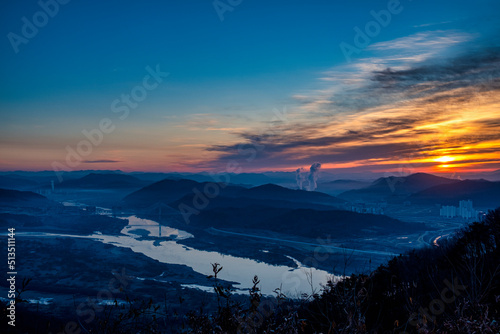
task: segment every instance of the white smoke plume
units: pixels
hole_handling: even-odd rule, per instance
[[[308,189],[309,191],[313,191],[317,188],[317,184],[316,182],[318,178],[318,174],[321,167],[321,163],[316,162],[312,164],[310,168],[310,172],[308,178],[309,183],[308,185]]]
[[[310,167],[309,171],[301,167],[296,170],[296,180],[298,189],[303,190],[313,191],[317,188],[317,184],[318,174],[321,167],[321,163],[315,162]],[[307,187],[305,183],[306,183],[307,181]]]
[[[304,183],[307,179],[307,175],[305,174],[309,173],[303,168],[301,167],[296,170],[296,179],[297,185],[299,190],[302,190],[304,185]]]

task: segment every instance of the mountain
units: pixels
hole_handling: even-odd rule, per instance
[[[485,172],[477,174],[477,178],[480,179],[485,179],[491,181],[500,181],[500,169],[498,170],[497,170],[489,172]],[[471,179],[471,177],[468,177],[468,179]]]
[[[119,170],[79,170],[77,171],[61,171],[57,172],[51,171],[26,171],[4,172],[0,172],[0,175],[5,176],[20,178],[33,181],[37,183],[41,186],[50,186],[51,181],[53,181],[57,184],[64,181],[70,180],[74,180],[85,176],[92,173],[101,174],[125,174]],[[58,179],[61,178],[61,181]]]
[[[344,203],[345,201],[323,193],[300,190],[295,190],[272,184],[268,184],[251,188],[247,188],[230,184],[207,182],[200,183],[192,180],[183,179],[179,180],[166,179],[145,187],[127,196],[123,199],[124,203],[130,205],[143,207],[159,202],[171,205],[173,207],[177,207],[182,203],[191,206],[198,200],[202,201],[205,197],[212,206],[227,207],[232,206],[239,207],[251,205],[260,205],[264,204],[282,207],[297,207],[297,204],[291,203],[301,203],[303,207],[323,209]],[[207,190],[209,194],[204,194]],[[216,193],[215,197],[212,193]]]
[[[332,205],[319,204],[308,202],[298,202],[273,199],[264,199],[240,197],[230,197],[218,196],[209,200],[204,210],[208,210],[216,208],[235,208],[258,207],[265,207],[282,208],[295,209],[300,208],[304,209],[325,210],[332,210]],[[170,204],[171,207],[178,208],[182,204],[190,205],[192,208],[194,201],[195,194],[190,194]]]
[[[359,270],[346,272],[353,274],[329,281],[319,293],[311,292],[311,300],[289,306],[287,313],[276,307],[276,312],[271,311],[264,315],[254,332],[268,332],[283,333],[285,328],[295,330],[300,327],[303,333],[324,333],[331,332],[332,324],[341,329],[336,332],[363,333],[500,333],[500,305],[499,301],[500,289],[498,270],[500,263],[500,207],[486,215],[484,222],[471,224],[460,229],[449,238],[439,242],[440,246],[418,248],[393,258],[373,271]],[[241,304],[233,302],[225,311],[224,318],[218,312],[208,316],[204,314],[196,316],[191,326],[191,331],[201,333],[213,332],[213,328],[228,328],[226,319],[238,319],[246,317],[246,310],[242,311]],[[476,294],[470,293],[474,287],[483,288],[479,299]],[[432,312],[432,306],[440,303],[439,312]],[[290,325],[292,318],[298,319]]]
[[[50,206],[59,206],[59,204],[50,200],[44,196],[38,194],[33,192],[27,191],[22,191],[7,189],[0,189],[0,207],[4,206],[17,208],[22,207],[31,207],[38,208]]]
[[[340,206],[344,201],[322,193],[291,189],[272,184],[259,186],[248,189],[237,186],[228,186],[220,191],[219,195],[210,197],[204,195],[202,200],[199,194],[191,192],[180,199],[169,204],[174,208],[179,208],[183,205],[193,208],[198,203],[203,206],[203,210],[209,210],[219,208],[234,208],[265,207],[295,209],[300,208],[304,209],[325,210],[331,210]],[[203,189],[199,185],[198,189]]]
[[[321,192],[292,189],[273,184],[266,184],[264,185],[255,187],[241,191],[238,195],[238,197],[242,197],[256,199],[281,200],[292,202],[303,202],[328,205],[338,205],[345,202],[345,201]]]
[[[500,169],[495,171],[485,173],[485,177],[489,180],[494,181],[500,181]]]
[[[403,177],[391,176],[381,178],[373,182],[370,186],[361,189],[348,191],[340,194],[339,197],[350,201],[360,200],[363,201],[401,201],[411,194],[436,186],[446,184],[452,184],[460,181],[422,173],[417,173]]]
[[[484,180],[464,180],[449,184],[445,184],[432,187],[416,193],[407,198],[413,203],[426,204],[459,205],[458,204],[460,200],[472,200],[475,207],[486,208],[494,208],[500,206],[500,182],[495,182]]]
[[[271,178],[263,174],[255,173],[241,173],[237,174],[233,173],[226,173],[210,174],[205,172],[201,173],[145,173],[134,172],[130,174],[142,179],[146,180],[159,181],[165,179],[178,179],[176,180],[185,179],[192,180],[198,182],[221,182],[235,184],[245,184],[253,186],[274,182]]]
[[[160,203],[169,204],[178,200],[188,195],[191,196],[195,196],[195,189],[202,193],[207,189],[212,190],[211,186],[216,185],[220,195],[224,194],[231,195],[239,192],[245,188],[237,186],[217,184],[210,182],[206,182],[200,183],[192,180],[184,179],[166,179],[147,186],[132,193],[123,198],[123,202],[126,204],[138,207],[143,207],[152,205],[156,203]]]
[[[39,184],[36,182],[22,177],[14,174],[12,174],[7,176],[5,175],[0,175],[0,188],[7,189],[23,190],[30,189],[37,187]]]
[[[193,207],[197,202],[205,208],[228,207],[269,206],[285,208],[305,208],[321,210],[327,210],[344,203],[345,201],[329,195],[314,191],[296,190],[283,187],[273,184],[267,184],[251,188],[247,188],[230,184],[207,182],[200,183],[192,180],[181,179],[177,180],[166,179],[152,184],[134,192],[123,199],[124,204],[139,207],[146,207],[158,203],[164,203],[176,208],[183,204]]]
[[[274,181],[271,178],[263,174],[255,173],[241,173],[237,174],[233,173],[225,173],[223,174],[216,174],[217,180],[228,183],[235,184],[246,184],[254,186],[269,183]],[[211,175],[212,180],[208,181],[214,181]]]
[[[364,214],[341,210],[322,211],[307,209],[293,209],[262,207],[249,207],[245,208],[221,208],[201,211],[199,215],[192,215],[191,222],[196,226],[206,228],[210,227],[240,229],[257,229],[304,237],[316,238],[321,235],[330,235],[334,238],[339,237],[345,238],[372,235],[382,235],[405,231],[417,231],[424,228],[424,224],[412,224],[382,215]]]
[[[317,191],[329,194],[335,196],[347,191],[365,188],[370,185],[370,182],[366,181],[351,180],[345,179],[338,180],[331,181],[327,182],[319,183],[318,182]]]
[[[140,188],[148,184],[149,182],[142,180],[130,175],[110,173],[91,173],[89,174],[77,179],[67,180],[55,185],[58,188],[91,189],[127,189]]]

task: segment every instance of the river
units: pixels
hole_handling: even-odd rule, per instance
[[[40,233],[25,233],[31,236],[54,237],[89,238],[107,244],[111,244],[117,247],[124,247],[153,259],[165,263],[185,265],[204,275],[212,274],[212,263],[218,263],[224,268],[217,276],[224,280],[235,282],[236,292],[247,293],[246,289],[252,288],[252,280],[255,275],[259,276],[261,292],[266,295],[274,295],[273,291],[278,288],[289,297],[298,297],[303,293],[319,292],[321,286],[334,276],[323,270],[304,266],[300,261],[293,259],[297,266],[296,268],[280,265],[273,265],[252,259],[222,254],[218,252],[200,250],[180,244],[176,241],[188,238],[193,238],[193,235],[185,231],[163,225],[153,220],[140,218],[133,216],[117,217],[128,220],[128,225],[123,228],[119,235],[106,235],[97,231],[91,235],[85,236],[62,234]],[[207,289],[210,285],[207,280],[207,286],[188,285],[187,288],[194,288]],[[109,209],[100,208],[101,214],[111,214]],[[80,205],[65,202],[64,205]]]

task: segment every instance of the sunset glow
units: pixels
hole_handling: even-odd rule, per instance
[[[446,23],[427,22],[413,12],[417,8],[426,14],[436,7],[422,4],[406,12],[385,31],[347,59],[338,46],[343,42],[352,43],[352,26],[365,24],[342,16],[334,4],[325,2],[321,22],[328,26],[337,22],[348,34],[333,38],[333,26],[320,32],[310,23],[310,30],[292,34],[289,26],[275,25],[276,14],[261,12],[263,27],[235,32],[236,27],[255,26],[255,17],[245,10],[231,14],[235,21],[213,22],[213,13],[195,12],[199,35],[188,34],[190,28],[167,10],[171,22],[146,7],[140,7],[144,17],[156,18],[159,26],[144,26],[145,32],[135,42],[140,47],[122,50],[113,44],[116,32],[103,35],[113,24],[103,19],[85,33],[80,28],[82,15],[75,9],[64,16],[65,29],[46,29],[16,54],[9,43],[2,44],[3,61],[0,106],[6,121],[0,124],[0,170],[54,170],[109,169],[153,171],[226,171],[228,163],[237,162],[244,172],[272,170],[293,170],[317,161],[330,170],[353,168],[360,171],[410,171],[437,172],[452,168],[459,173],[500,170],[500,42],[493,21],[475,19],[476,30],[464,30],[456,18],[464,16],[459,9],[453,14],[454,3],[439,15],[450,16]],[[262,43],[268,39],[266,25],[272,26],[278,36],[295,36],[293,40],[272,39],[267,48]],[[92,62],[87,46],[98,43],[102,49],[96,50],[107,62]],[[102,119],[110,119],[112,130],[101,137],[96,132]],[[132,20],[129,24],[145,25],[125,9],[118,16]],[[10,27],[17,27],[21,12],[4,18]],[[215,35],[220,37],[220,48],[208,47]],[[70,45],[56,41],[73,32]],[[155,70],[163,75],[157,83],[151,75]],[[169,34],[174,23],[180,37]],[[193,46],[206,44],[202,54]],[[133,101],[142,89],[147,94]],[[284,13],[296,15],[292,7]],[[365,5],[367,14],[374,4]],[[225,34],[220,35],[219,30],[223,25]],[[316,13],[318,8],[305,7]],[[301,42],[300,48],[290,47]]]
[[[440,162],[447,162],[454,161],[455,159],[455,158],[448,156],[445,156],[435,159],[435,161]]]

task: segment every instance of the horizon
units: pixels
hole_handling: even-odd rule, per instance
[[[495,175],[500,173],[500,169],[489,172],[472,172],[457,174],[456,172],[452,173],[447,172],[437,173],[418,171],[414,171],[376,172],[349,172],[339,173],[332,169],[322,169],[318,170],[317,183],[341,180],[375,181],[379,179],[391,177],[406,177],[418,174],[429,175],[461,181],[466,180],[480,180],[482,179],[493,182],[500,182],[500,175]],[[277,173],[285,173],[297,175],[297,170],[270,170],[259,172],[227,172],[223,171],[216,173],[209,171],[186,172],[170,171],[146,171],[136,170],[130,171],[106,169],[97,170],[95,169],[86,169],[84,170],[61,171],[56,173],[52,170],[14,170],[4,171],[0,170],[0,174],[5,175],[20,173],[54,173],[54,179],[60,178],[58,183],[65,181],[64,173],[73,174],[83,174],[87,175],[94,174],[122,174],[126,175],[137,174],[163,174],[167,175],[171,174],[190,175],[215,175],[219,174],[238,175],[263,175]],[[302,173],[308,174],[311,172],[303,169]],[[270,181],[269,184],[278,184]]]

